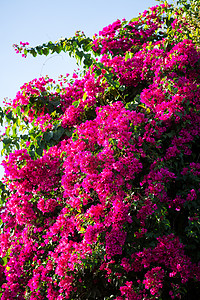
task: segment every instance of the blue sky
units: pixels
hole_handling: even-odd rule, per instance
[[[76,67],[75,62],[65,54],[53,55],[48,57],[42,56],[22,58],[20,54],[16,54],[12,46],[13,44],[17,44],[21,41],[30,43],[30,46],[35,46],[50,41],[54,42],[60,38],[73,36],[76,30],[84,31],[86,35],[92,37],[94,33],[98,33],[101,29],[116,20],[124,18],[129,20],[136,16],[141,12],[147,8],[158,4],[157,0],[119,0],[103,0],[99,1],[89,0],[78,0],[74,1],[62,0],[36,0],[32,1],[26,0],[0,0],[0,39],[1,43],[0,50],[0,104],[2,107],[4,98],[13,99],[20,87],[26,82],[38,77],[48,75],[56,80],[59,75],[69,73],[71,74]],[[3,171],[0,167],[0,178],[2,175]]]

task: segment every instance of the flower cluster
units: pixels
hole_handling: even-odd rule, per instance
[[[195,44],[186,38],[168,43],[165,30],[168,5],[163,4],[151,8],[129,23],[118,20],[95,35],[90,45],[92,53],[99,56],[81,77],[75,74],[70,81],[63,77],[57,82],[47,77],[36,79],[23,85],[13,101],[5,107],[5,117],[9,124],[3,142],[8,154],[2,164],[5,170],[3,181],[5,200],[0,212],[2,222],[0,230],[0,289],[1,299],[50,299],[93,299],[137,300],[179,298],[185,293],[198,292],[200,277],[199,250],[200,240],[198,236],[200,219],[199,207],[200,185],[199,141],[200,131],[200,73],[199,69],[200,55]],[[27,44],[21,43],[17,51],[28,50]],[[170,28],[177,27],[174,19]],[[74,41],[81,36],[77,33]]]

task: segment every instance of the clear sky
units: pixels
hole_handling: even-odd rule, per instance
[[[50,41],[54,42],[62,37],[69,37],[74,35],[75,31],[79,30],[84,31],[86,35],[92,37],[94,33],[97,33],[104,27],[118,19],[125,19],[129,20],[136,16],[147,8],[158,4],[157,0],[103,0],[99,1],[91,0],[53,0],[36,0],[32,1],[28,0],[0,0],[0,95],[0,104],[2,107],[4,98],[13,99],[20,87],[26,82],[38,77],[48,75],[52,78],[56,79],[61,74],[72,73],[76,67],[75,62],[64,53],[56,54],[48,57],[42,56],[22,58],[20,54],[16,54],[12,46],[13,44],[17,44],[21,41],[30,43],[33,47],[44,43]],[[3,170],[0,167],[0,177],[2,177]]]

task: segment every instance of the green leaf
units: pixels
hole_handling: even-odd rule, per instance
[[[37,54],[36,50],[32,48],[33,49],[29,50],[29,53],[34,57],[38,56],[37,55]]]
[[[43,50],[43,54],[47,56],[49,53],[49,49],[48,48],[44,48]]]
[[[74,132],[72,135],[72,140],[74,141],[78,140],[78,136],[77,132]]]
[[[96,75],[100,76],[102,72],[101,69],[97,68],[99,69],[95,69],[95,71],[93,71],[97,74]]]
[[[5,115],[7,119],[11,120],[12,118],[12,111],[9,112],[9,113]]]
[[[59,141],[65,130],[62,126],[60,126],[54,131],[53,136],[54,140]]]
[[[36,149],[36,153],[40,156],[42,156],[43,152],[43,148],[41,147],[40,147]]]
[[[13,141],[9,138],[4,138],[3,141],[4,144],[6,145],[11,143]]]
[[[50,132],[45,132],[43,136],[45,140],[45,141],[49,142],[53,137],[54,134],[53,131],[48,131]]]
[[[43,51],[42,46],[38,46],[35,48],[38,54],[41,55],[43,54]]]
[[[87,96],[87,95],[86,91],[83,96],[83,101],[86,100]]]
[[[17,133],[17,125],[15,122],[12,127],[13,135],[13,137],[16,137]]]
[[[131,59],[134,55],[134,54],[130,52],[126,52],[125,58],[125,62],[129,59]]]
[[[2,259],[1,257],[0,263],[2,266],[6,266],[7,262],[7,257],[5,255]]]
[[[182,115],[184,114],[180,111],[175,111],[175,114],[180,117],[184,116]]]
[[[10,132],[10,127],[7,127],[6,131],[6,135],[9,136]]]
[[[79,105],[80,101],[78,100],[79,101],[74,101],[72,104],[76,109]]]
[[[53,50],[53,52],[55,52],[59,54],[62,50],[62,47],[59,45],[54,45]]]
[[[66,129],[65,132],[68,137],[71,137],[73,133],[73,129],[71,130]]]

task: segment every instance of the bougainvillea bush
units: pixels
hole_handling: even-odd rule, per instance
[[[63,39],[55,43],[49,42],[33,48],[27,42],[14,45],[16,51],[24,56],[31,55],[44,55],[64,51],[75,57],[82,68],[71,76],[62,76],[56,81],[47,77],[35,79],[23,85],[13,101],[7,103],[0,116],[7,121],[6,133],[2,136],[5,174],[1,184],[0,273],[0,291],[2,300],[11,299],[51,299],[143,300],[148,299],[198,299],[200,292],[200,94],[200,56],[198,40],[192,41],[192,29],[187,20],[192,12],[192,6],[183,0],[177,8],[164,3],[151,8],[130,21],[119,20],[109,25],[92,38],[86,37],[83,32],[77,32],[73,38]]]

